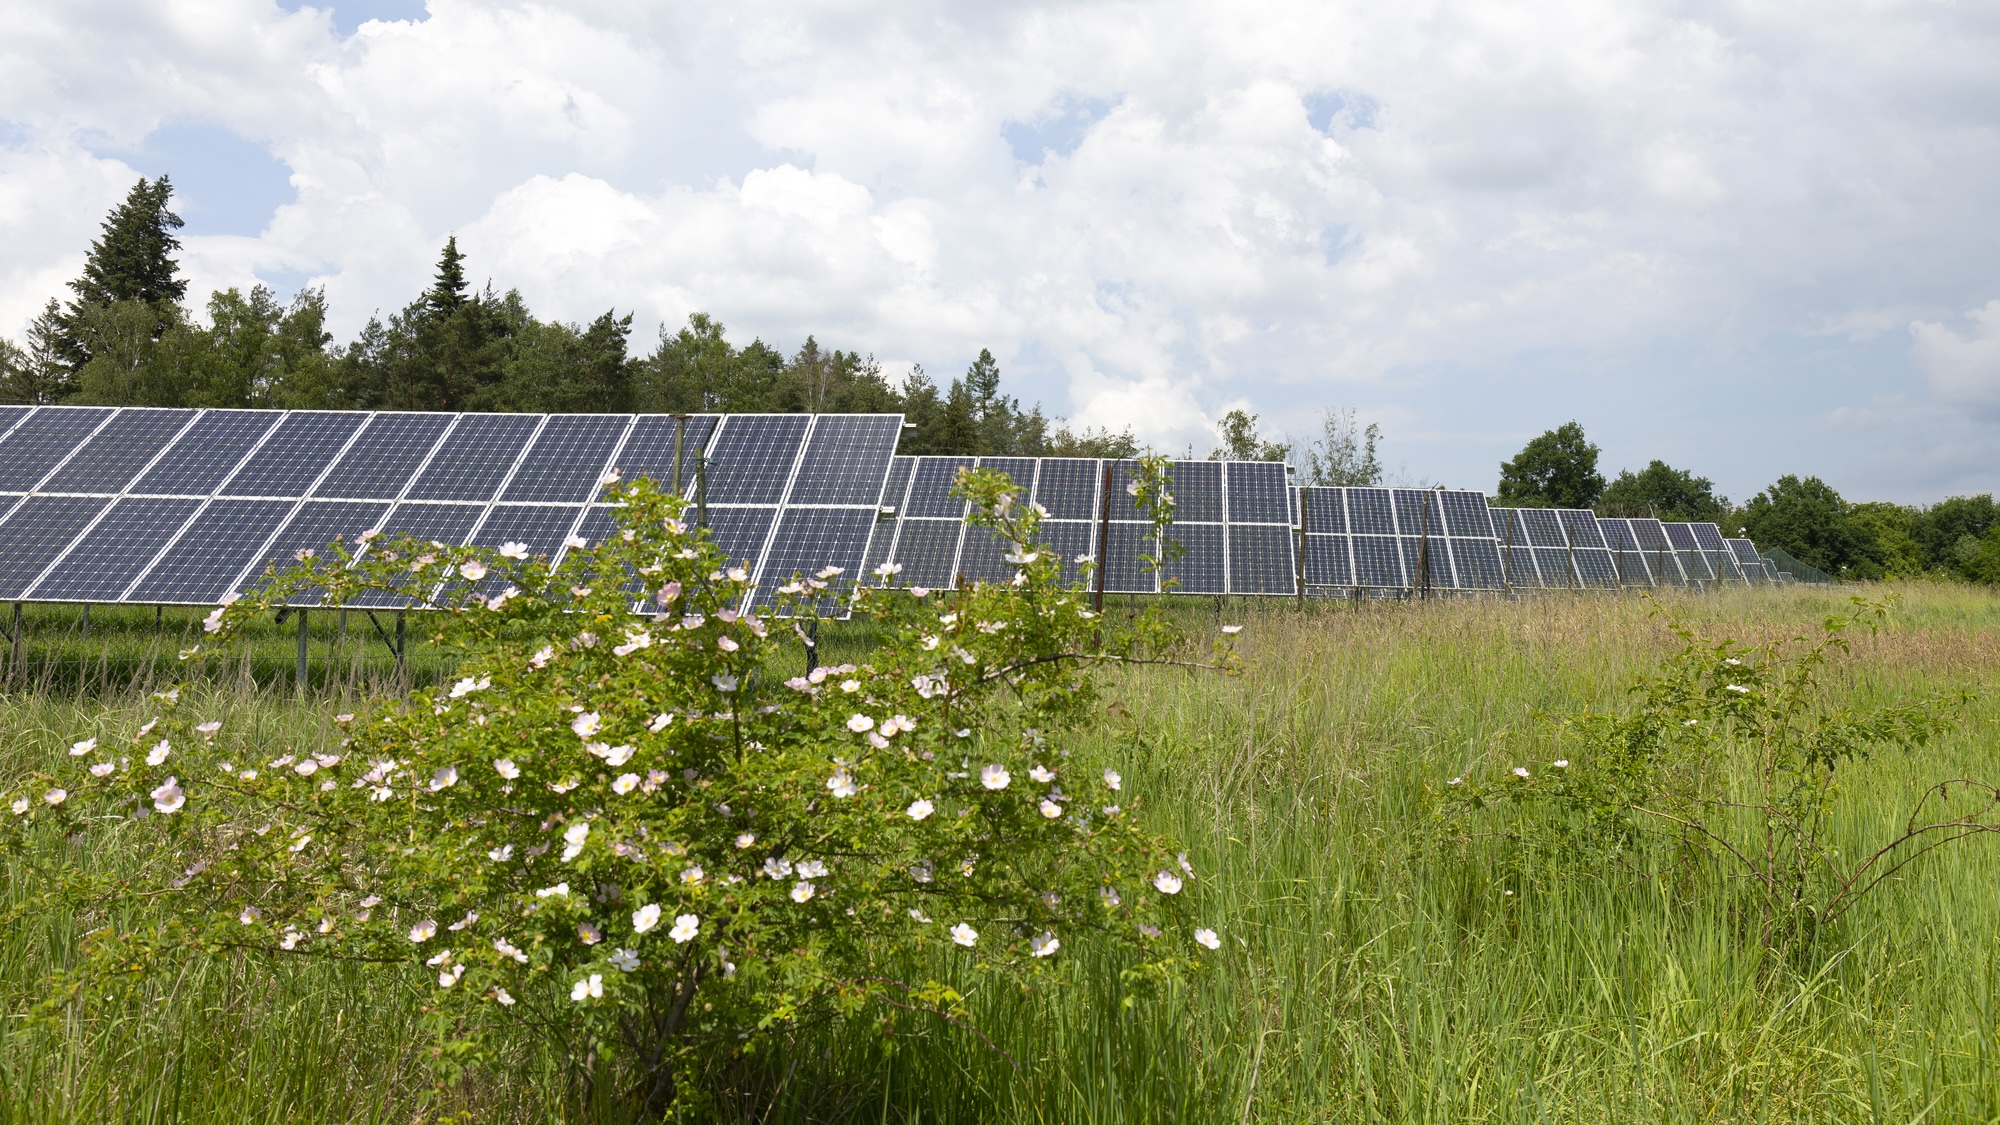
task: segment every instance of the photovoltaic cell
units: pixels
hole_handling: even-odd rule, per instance
[[[964,525],[956,520],[913,519],[901,521],[894,549],[894,560],[904,567],[898,577],[903,585],[935,588],[950,588],[955,580],[958,544]]]
[[[1309,487],[1303,490],[1304,531],[1308,534],[1348,534],[1346,514],[1346,489]]]
[[[246,497],[299,497],[323,473],[328,465],[366,418],[358,413],[313,411],[290,413],[223,488],[223,495]]]
[[[1227,491],[1228,518],[1230,523],[1266,523],[1291,524],[1290,502],[1285,466],[1279,463],[1253,462],[1225,462],[1225,484]]]
[[[64,459],[69,457],[92,431],[112,414],[111,408],[42,408],[24,420],[0,442],[0,492],[27,492]]]
[[[1537,547],[1531,549],[1543,586],[1551,588],[1575,588],[1581,585],[1567,549]]]
[[[1222,462],[1174,461],[1170,468],[1170,489],[1175,501],[1173,512],[1175,522],[1198,523],[1220,523],[1224,520]]]
[[[375,415],[312,493],[317,498],[395,499],[453,420],[453,415],[436,413],[384,413]]]
[[[541,416],[510,414],[463,414],[406,494],[407,499],[481,501],[491,499],[541,422]]]
[[[320,556],[331,558],[330,546],[337,537],[345,540],[347,549],[353,551],[358,533],[376,526],[390,506],[384,501],[308,501],[280,528],[274,538],[248,565],[238,583],[243,589],[253,589],[263,585],[266,568],[281,572],[299,564],[298,552],[309,550]],[[288,605],[317,605],[320,599],[317,594],[293,599]]]
[[[276,412],[244,410],[213,410],[203,412],[128,491],[136,494],[155,495],[209,496],[217,489],[256,444],[280,420]]]
[[[776,589],[796,576],[811,577],[826,566],[839,566],[845,573],[831,581],[837,588],[853,582],[861,567],[861,561],[874,518],[874,512],[864,507],[788,508],[780,520],[753,605],[768,605],[776,598]],[[845,599],[827,598],[819,608],[821,613],[837,612]]]
[[[1034,499],[1050,512],[1050,519],[1091,521],[1099,517],[1097,497],[1101,479],[1101,463],[1094,459],[1074,458],[1043,459]]]
[[[829,415],[818,418],[807,443],[787,505],[873,505],[878,503],[880,484],[892,458],[901,433],[901,415]]]
[[[28,497],[0,526],[0,598],[18,599],[44,570],[108,503],[101,497]]]
[[[199,499],[128,497],[117,501],[100,522],[72,546],[68,554],[25,596],[50,601],[115,602],[202,503]]]
[[[1229,530],[1230,590],[1236,594],[1291,594],[1297,591],[1292,532],[1289,526],[1263,526],[1232,523]]]
[[[775,505],[783,503],[810,419],[804,415],[730,415],[721,427],[709,453],[708,504],[744,504]]]
[[[1553,509],[1516,509],[1531,546],[1541,548],[1556,547],[1567,548],[1569,544],[1557,515]]]
[[[1405,576],[1401,554],[1396,537],[1375,535],[1356,535],[1351,537],[1355,574],[1354,582],[1357,586],[1395,588],[1408,587],[1410,583]]]
[[[1310,535],[1306,541],[1306,580],[1309,585],[1328,586],[1349,586],[1357,584],[1354,577],[1348,537],[1344,535]],[[1307,503],[1311,502],[1308,492]]]
[[[40,486],[39,491],[114,494],[120,492],[196,414],[191,410],[125,408]]]
[[[906,509],[901,515],[908,518],[940,518],[961,519],[965,512],[967,502],[952,493],[958,469],[974,464],[974,459],[961,457],[926,457],[918,458],[912,477]]]
[[[210,503],[125,600],[149,603],[213,604],[231,589],[238,575],[255,558],[270,534],[287,518],[294,504],[290,501],[218,500]]]
[[[504,501],[582,504],[594,498],[614,448],[628,427],[630,418],[623,415],[551,415],[528,449],[500,499]]]
[[[1225,553],[1224,530],[1220,524],[1190,524],[1175,524],[1166,531],[1167,541],[1181,545],[1183,553],[1177,558],[1169,558],[1162,572],[1165,578],[1178,580],[1174,589],[1184,594],[1223,594],[1228,592],[1225,573]]]

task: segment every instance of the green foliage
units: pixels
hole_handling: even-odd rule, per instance
[[[1605,488],[1597,506],[1600,514],[1613,517],[1653,517],[1674,522],[1724,522],[1730,513],[1727,498],[1714,495],[1712,482],[1685,470],[1677,470],[1657,458],[1639,472],[1623,471]]]
[[[1693,893],[1727,898],[1748,887],[1745,934],[1758,945],[1798,952],[1914,859],[1952,840],[2000,830],[2000,787],[1961,778],[1935,782],[1918,795],[1903,831],[1871,851],[1843,853],[1833,829],[1834,799],[1842,772],[1882,750],[1912,752],[1948,732],[1969,694],[1936,694],[1919,702],[1866,708],[1828,705],[1822,680],[1833,657],[1849,652],[1846,634],[1858,621],[1875,630],[1890,604],[1853,598],[1859,617],[1828,616],[1818,636],[1753,646],[1703,640],[1679,620],[1669,624],[1682,643],[1657,672],[1640,677],[1632,689],[1636,704],[1622,713],[1581,712],[1558,719],[1562,758],[1451,780],[1443,810],[1449,838],[1465,844],[1489,824],[1513,846],[1513,877],[1551,879],[1605,873],[1611,878],[1670,878]]]
[[[162,306],[178,302],[185,295],[186,281],[178,276],[178,264],[171,256],[181,245],[173,232],[183,227],[183,221],[169,209],[173,186],[164,174],[152,182],[141,179],[104,221],[100,237],[92,243],[81,277],[69,284],[75,296],[70,315],[84,307],[132,300]]]
[[[1605,480],[1597,468],[1599,448],[1588,441],[1580,424],[1572,420],[1531,440],[1513,460],[1502,463],[1496,501],[1503,506],[1526,507],[1593,508],[1605,490]]]
[[[1366,487],[1381,485],[1384,473],[1377,454],[1381,435],[1379,425],[1370,422],[1364,429],[1358,423],[1353,409],[1327,409],[1322,415],[1322,434],[1307,443],[1303,450],[1305,484],[1334,487]]]
[[[187,711],[180,687],[156,695],[157,715],[133,730],[109,716],[76,735],[68,768],[17,785],[0,843],[18,859],[35,833],[117,823],[146,839],[150,861],[129,883],[113,886],[48,854],[7,919],[136,897],[155,910],[140,924],[107,916],[48,992],[43,1017],[228,957],[375,963],[422,987],[434,1064],[449,1078],[494,1058],[496,1037],[537,1030],[597,1087],[653,1113],[698,1105],[711,1091],[691,1078],[829,1021],[878,1021],[887,1032],[908,1012],[964,1023],[966,994],[982,981],[1028,987],[1058,977],[1067,941],[1110,955],[1130,996],[1177,978],[1219,942],[1187,919],[1191,867],[1138,821],[1142,797],[1121,781],[1132,763],[1085,752],[1075,733],[1101,710],[1098,666],[1187,660],[1178,634],[1157,611],[1112,628],[1060,581],[1062,559],[1035,543],[1040,516],[999,473],[965,472],[959,482],[979,524],[1010,542],[1017,580],[958,592],[853,590],[884,642],[868,659],[780,682],[767,671],[775,644],[798,625],[744,611],[748,580],[647,481],[616,491],[622,533],[551,568],[515,544],[494,551],[374,538],[332,547],[209,617],[221,652],[244,621],[311,590],[336,605],[388,590],[454,607],[438,615],[434,639],[462,656],[455,683],[340,716],[346,735],[333,750],[275,744]],[[778,614],[798,614],[842,592],[830,570],[779,587]],[[1164,461],[1143,464],[1133,494],[1163,522]],[[897,974],[921,962],[942,965],[948,979]],[[659,612],[633,616],[635,596]]]
[[[1287,443],[1263,441],[1257,431],[1258,417],[1239,409],[1230,411],[1216,423],[1221,444],[1209,454],[1209,460],[1264,461],[1284,461],[1290,456],[1291,446]]]
[[[1762,548],[1779,547],[1805,563],[1838,576],[1852,574],[1860,565],[1880,563],[1874,553],[1875,544],[1852,519],[1851,508],[1838,492],[1818,478],[1785,475],[1749,501],[1739,514],[1746,534]]]

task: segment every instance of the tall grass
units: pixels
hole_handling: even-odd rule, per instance
[[[1126,761],[1127,786],[1152,824],[1188,843],[1202,911],[1224,936],[1225,948],[1181,988],[1122,1007],[1114,967],[1084,938],[1064,942],[1065,981],[1031,996],[970,986],[970,1015],[1000,1051],[941,1021],[906,1020],[892,1042],[871,1025],[816,1027],[717,1080],[724,1119],[783,1121],[1982,1121],[1999,1119],[2000,847],[1979,841],[1930,857],[1881,890],[1804,961],[1773,963],[1739,941],[1714,897],[1669,897],[1651,883],[1535,872],[1503,886],[1498,860],[1454,858],[1429,846],[1436,788],[1472,763],[1536,765],[1553,755],[1539,712],[1613,706],[1673,640],[1641,600],[1581,598],[1532,601],[1230,606],[1252,665],[1242,678],[1147,670],[1115,681],[1118,706],[1090,736]],[[0,1120],[257,1122],[616,1119],[615,1111],[573,1108],[560,1067],[525,1041],[492,1076],[442,1091],[431,1086],[417,1019],[423,989],[379,970],[216,963],[164,986],[146,1005],[95,1004],[59,1029],[9,1030],[0,1045]],[[1886,701],[1991,682],[2000,667],[2000,598],[1959,587],[1906,586],[1891,629],[1860,639],[1829,682],[1837,700]],[[1992,733],[2000,702],[1982,697],[1955,736],[1915,754],[1860,764],[1837,794],[1843,848],[1865,848],[1895,832],[1924,783],[1950,775],[2000,779]],[[1837,591],[1753,590],[1670,602],[1706,631],[1743,640],[1795,635],[1844,605]],[[23,690],[0,709],[0,778],[46,758],[100,703],[68,690]],[[47,916],[0,937],[0,1010],[18,1014],[81,936],[70,919]],[[216,688],[272,741],[320,739],[333,702],[235,683]],[[138,862],[110,837],[75,862],[113,866]],[[830,634],[826,659],[855,659],[862,642]],[[954,980],[949,957],[905,972]]]

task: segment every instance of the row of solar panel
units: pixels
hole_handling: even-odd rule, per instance
[[[569,535],[599,540],[613,527],[609,510],[595,502],[606,471],[680,481],[688,493],[703,478],[711,526],[724,549],[762,577],[837,565],[858,567],[877,514],[881,485],[902,426],[898,415],[532,415],[0,407],[0,600],[211,604],[296,553],[371,529],[457,544],[525,543],[537,554],[559,559]]]
[[[1272,462],[1175,461],[1169,467],[1174,521],[1165,536],[1179,551],[1166,551],[1154,537],[1150,519],[1125,488],[1137,467],[1136,461],[1060,458],[926,456],[895,458],[883,494],[887,519],[878,524],[867,551],[866,571],[888,562],[900,568],[894,580],[905,585],[936,587],[1006,580],[1015,572],[1005,559],[1009,548],[985,529],[965,524],[967,503],[951,491],[960,469],[975,467],[1006,473],[1020,489],[1020,502],[1040,505],[1045,512],[1040,532],[1044,545],[1062,556],[1066,581],[1078,581],[1084,561],[1104,554],[1104,589],[1111,593],[1159,593],[1166,583],[1182,594],[1292,595],[1297,592],[1295,513],[1284,464]],[[1162,561],[1158,569],[1145,564],[1148,557]]]
[[[1491,509],[1481,492],[1443,490],[1309,487],[1299,490],[1307,586],[1398,589],[1609,588],[1662,585],[1689,586],[1721,582],[1756,583],[1777,580],[1749,540],[1724,540],[1715,524],[1666,524],[1650,519],[1601,519],[1587,509]]]

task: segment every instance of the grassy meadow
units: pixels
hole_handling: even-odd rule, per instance
[[[1181,604],[1195,626],[1242,622],[1245,676],[1141,669],[1113,681],[1117,704],[1088,736],[1124,748],[1126,785],[1151,825],[1188,845],[1200,907],[1226,944],[1184,987],[1121,1009],[1114,969],[1085,939],[1064,946],[1065,984],[1033,995],[973,989],[969,1008],[994,1048],[947,1024],[912,1022],[890,1043],[871,1024],[804,1028],[780,1051],[713,1078],[731,1120],[783,1122],[1959,1122],[2000,1120],[2000,837],[1971,839],[1906,869],[1803,957],[1774,962],[1742,944],[1721,905],[1619,877],[1529,872],[1504,895],[1498,860],[1444,856],[1432,843],[1439,789],[1468,766],[1538,765],[1556,755],[1540,713],[1613,706],[1673,642],[1645,599],[1584,596],[1514,602]],[[0,1122],[618,1122],[616,1109],[576,1104],[561,1066],[525,1039],[496,1072],[446,1089],[434,1086],[418,1016],[428,978],[351,966],[219,962],[161,984],[147,1003],[92,1003],[59,1028],[25,1028],[17,1018],[99,915],[143,918],[143,903],[108,903],[89,917],[39,916],[0,937]],[[101,609],[84,637],[75,611],[39,607],[0,711],[0,783],[54,757],[95,708],[139,706],[151,674],[165,673],[197,615]],[[1905,585],[1885,632],[1860,636],[1829,677],[1834,701],[1892,702],[1958,686],[1984,690],[2000,672],[2000,596],[1959,586]],[[353,692],[390,689],[393,665],[365,619],[350,619],[344,646],[333,613],[312,616],[314,677],[300,695],[292,626],[272,626],[209,692],[255,740],[296,745],[332,739],[330,717]],[[1913,755],[1880,757],[1851,768],[1835,798],[1843,848],[1868,849],[1897,832],[1926,784],[1955,776],[2000,780],[1999,698],[1977,699],[1954,735]],[[1667,599],[1705,634],[1752,641],[1807,632],[1852,591],[1793,587]],[[46,842],[111,869],[133,857],[111,828],[86,842]],[[824,637],[827,662],[860,657],[867,638],[852,629]],[[439,654],[413,643],[409,674],[422,681],[445,673]],[[18,871],[7,872],[0,894],[19,894]]]

